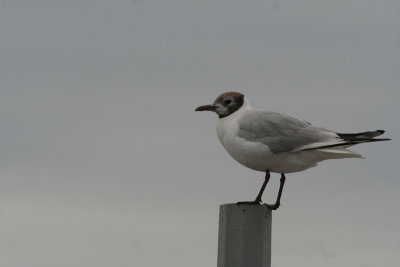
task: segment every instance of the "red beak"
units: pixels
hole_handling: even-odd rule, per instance
[[[202,105],[204,106],[200,106],[195,109],[195,111],[215,111],[217,107],[213,105]]]

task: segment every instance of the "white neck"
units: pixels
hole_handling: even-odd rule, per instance
[[[246,97],[244,97],[242,107],[241,105],[240,110],[248,109],[252,109],[252,107],[250,103]]]

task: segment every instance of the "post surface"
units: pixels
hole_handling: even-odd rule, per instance
[[[271,267],[271,240],[272,218],[272,212],[267,206],[263,205],[233,204],[225,204],[220,206],[218,244],[218,256],[217,267]]]

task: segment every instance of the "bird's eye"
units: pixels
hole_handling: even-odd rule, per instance
[[[224,104],[229,105],[232,101],[229,99],[225,99],[224,102]]]

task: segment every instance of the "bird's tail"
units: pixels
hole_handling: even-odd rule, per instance
[[[335,133],[342,140],[335,144],[331,144],[313,148],[311,149],[316,149],[318,152],[323,153],[321,157],[326,157],[323,159],[344,158],[352,158],[350,157],[359,158],[363,158],[361,155],[345,148],[358,144],[369,142],[384,141],[388,141],[392,139],[386,138],[374,138],[381,135],[386,131],[382,130],[377,130],[375,131],[370,131],[358,133]]]
[[[360,143],[369,142],[384,141],[388,141],[392,139],[386,138],[374,138],[381,135],[386,131],[382,130],[377,130],[375,131],[370,131],[358,133],[337,133],[337,134],[341,139],[345,141],[346,144],[352,145]]]
[[[325,149],[338,147],[336,148],[346,148],[357,144],[369,142],[384,141],[388,141],[392,139],[386,138],[374,138],[381,135],[386,131],[382,130],[375,130],[377,131],[372,131],[357,133],[336,133],[336,136],[337,134],[339,140],[335,142],[326,144],[323,144],[319,146],[315,146],[304,149],[304,150]]]

